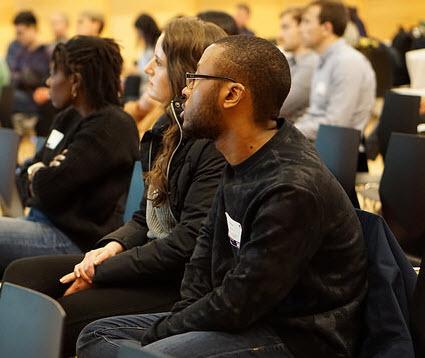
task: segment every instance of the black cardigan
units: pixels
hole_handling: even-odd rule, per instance
[[[203,139],[199,140],[184,138],[171,162],[169,177],[169,198],[171,210],[178,223],[173,229],[170,235],[163,239],[149,240],[147,236],[148,229],[146,222],[146,194],[141,202],[140,209],[134,214],[132,219],[122,227],[103,238],[97,245],[102,246],[111,241],[118,241],[125,247],[126,251],[107,260],[96,268],[96,273],[93,279],[94,283],[118,284],[139,282],[144,280],[165,279],[180,280],[184,269],[184,265],[188,262],[195,246],[196,239],[202,222],[207,215],[225,164],[223,156],[216,150],[214,145],[211,141]],[[144,135],[141,144],[141,155],[142,166],[146,172],[149,168],[149,163],[153,163],[155,157],[161,145],[162,136],[169,124],[170,118],[165,114],[156,124],[153,129]]]
[[[69,108],[58,114],[51,128],[65,135],[55,148],[49,148],[45,145],[21,170],[17,180],[26,204],[43,212],[55,226],[65,233],[84,251],[92,247],[97,240],[122,225],[125,200],[131,178],[134,162],[139,159],[138,142],[138,132],[133,119],[117,106],[108,106],[83,119],[74,108]],[[34,196],[30,195],[27,169],[31,164],[42,161],[47,167],[40,169],[35,175],[32,183]],[[68,150],[65,160],[57,167],[48,167],[52,159],[64,149]]]

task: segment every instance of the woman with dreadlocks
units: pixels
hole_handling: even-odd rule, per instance
[[[45,293],[58,300],[66,312],[64,343],[64,354],[69,357],[75,353],[75,342],[83,327],[96,319],[115,315],[168,310],[180,298],[179,289],[184,268],[194,249],[201,223],[205,218],[211,205],[225,162],[211,141],[188,138],[182,131],[180,114],[181,102],[173,100],[180,95],[186,84],[185,72],[194,71],[205,48],[215,41],[226,36],[225,32],[215,25],[193,18],[178,18],[168,23],[156,44],[154,56],[145,69],[149,79],[148,93],[150,97],[162,104],[165,113],[157,121],[152,130],[145,133],[141,142],[141,161],[145,172],[145,195],[140,204],[140,208],[129,222],[100,240],[94,249],[84,256],[68,255],[22,259],[11,264],[5,272],[4,279]]]
[[[123,62],[118,45],[113,40],[80,36],[72,39],[65,44],[58,44],[52,55],[51,74],[47,81],[52,102],[55,107],[64,110],[58,114],[45,144],[32,160],[21,168],[17,179],[25,204],[31,208],[28,217],[16,219],[0,217],[0,276],[10,261],[21,257],[57,254],[80,254],[93,247],[96,241],[123,224],[123,204],[130,182],[134,162],[139,158],[138,145],[138,133],[133,120],[119,107],[120,78]]]

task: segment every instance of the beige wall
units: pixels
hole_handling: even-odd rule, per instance
[[[172,1],[154,0],[25,0],[0,0],[0,55],[5,53],[8,43],[12,40],[14,35],[11,23],[14,15],[18,10],[27,9],[32,9],[40,19],[40,35],[43,41],[50,41],[49,22],[49,17],[52,12],[59,10],[68,14],[72,24],[71,35],[74,31],[74,26],[78,13],[82,10],[90,9],[102,11],[106,15],[107,23],[104,35],[111,36],[117,39],[123,48],[123,53],[128,63],[137,58],[136,41],[133,28],[134,18],[141,12],[150,12],[162,26],[171,17],[178,14],[194,15],[197,11],[212,9],[221,9],[232,13],[235,5],[241,0],[176,0]],[[390,39],[400,24],[410,26],[417,23],[421,15],[425,18],[425,1],[421,0],[394,1],[382,0],[347,0],[347,3],[358,7],[360,15],[364,20],[371,35],[384,39]],[[303,0],[245,0],[252,8],[251,27],[262,37],[275,37],[278,25],[278,15],[282,9],[289,6],[306,4],[310,1]]]

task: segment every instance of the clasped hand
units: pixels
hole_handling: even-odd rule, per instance
[[[92,250],[86,253],[82,261],[74,267],[74,271],[60,278],[60,282],[64,284],[68,284],[72,282],[71,286],[65,291],[64,296],[90,288],[93,284],[93,279],[95,272],[95,266],[99,265],[107,259],[116,255],[124,250],[124,248],[119,242],[112,241],[103,247],[98,249]]]

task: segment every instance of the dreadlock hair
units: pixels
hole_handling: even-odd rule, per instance
[[[123,65],[123,60],[120,53],[120,48],[114,40],[89,36],[75,36],[67,42],[58,44],[53,51],[52,58],[54,71],[59,70],[63,71],[65,75],[78,74],[81,76],[81,85],[80,89],[85,97],[87,102],[92,108],[97,110],[109,104],[120,105],[120,100],[121,86],[120,77]]]
[[[230,36],[217,41],[216,44],[220,46],[224,49],[221,55],[221,61],[215,63],[218,76],[223,76],[231,78],[245,86],[251,95],[252,101],[254,119],[258,123],[271,118],[277,118],[281,107],[289,92],[291,83],[290,71],[288,63],[285,57],[277,47],[268,41],[264,39],[252,36],[242,35]]]
[[[171,92],[173,98],[180,95],[185,85],[185,73],[196,71],[197,64],[203,53],[206,48],[215,41],[226,36],[226,32],[213,23],[208,23],[193,17],[182,17],[174,19],[165,26],[162,47],[167,59],[167,70],[169,78],[169,84]],[[176,122],[172,121],[169,127],[164,134],[162,142],[162,147],[156,158],[152,170],[146,174],[146,178],[149,185],[155,189],[155,196],[147,199],[152,201],[154,206],[159,206],[167,201],[168,193],[168,184],[166,175],[168,163],[171,158],[172,153],[176,147],[180,136],[179,129]]]

